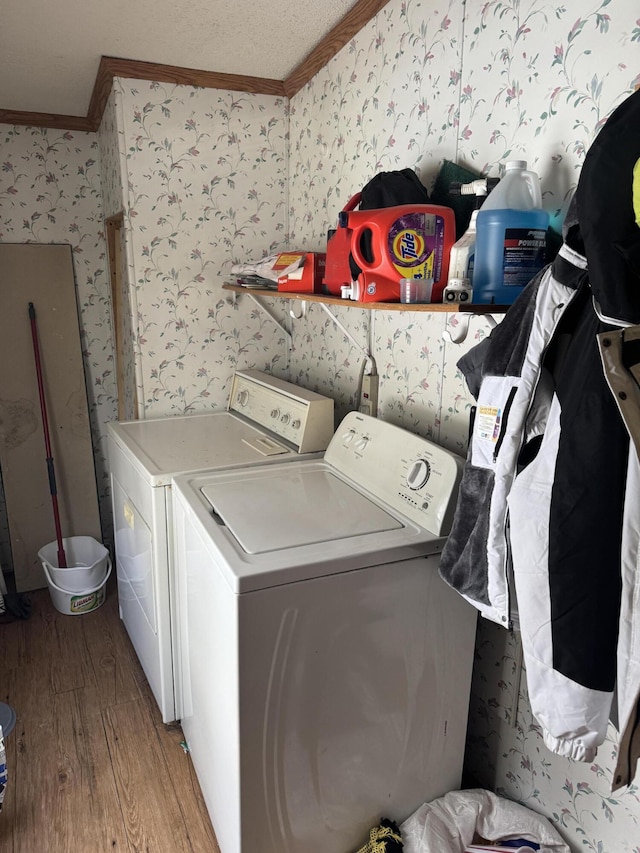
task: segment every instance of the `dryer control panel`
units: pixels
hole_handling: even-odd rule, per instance
[[[235,372],[228,406],[228,410],[267,430],[292,444],[299,453],[325,451],[334,433],[334,400],[258,370],[245,370]]]
[[[358,412],[351,412],[344,419],[338,428],[325,454],[325,460],[364,489],[438,536],[448,535],[452,523],[464,461],[460,456],[402,428]]]

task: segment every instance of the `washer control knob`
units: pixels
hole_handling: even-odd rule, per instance
[[[239,405],[243,407],[248,403],[249,399],[249,391],[243,388],[237,395],[236,399]]]
[[[285,413],[281,416],[280,420],[281,422],[282,423],[286,425],[290,422],[290,418],[289,414]]]
[[[295,419],[292,423],[291,425],[294,430],[300,429],[301,423],[300,419]]]
[[[407,475],[406,482],[410,490],[418,490],[424,486],[427,482],[431,472],[430,463],[423,459],[419,459],[413,463]]]
[[[356,434],[355,430],[353,429],[349,429],[342,437],[342,438],[345,444],[350,444],[353,440]]]
[[[271,410],[270,415],[272,419],[278,419],[280,415],[280,412],[278,408],[275,408]]]
[[[356,445],[357,450],[362,451],[364,451],[366,447],[370,440],[368,436],[362,436]]]

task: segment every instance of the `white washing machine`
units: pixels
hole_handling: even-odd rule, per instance
[[[421,804],[460,786],[477,613],[438,577],[438,561],[451,522],[462,465],[461,458],[407,431],[359,413],[349,413],[338,429],[322,459],[174,478],[174,523],[179,634],[177,671],[182,699],[182,726],[222,853],[344,853],[357,848],[382,815],[402,821]]]
[[[289,462],[302,458],[317,457],[325,449],[334,431],[333,400],[256,370],[237,371],[234,377],[227,411],[204,414],[108,424],[108,453],[111,481],[119,607],[121,616],[162,714],[163,721],[167,723],[180,718],[180,709],[176,704],[174,674],[174,608],[173,555],[171,539],[171,478],[175,474],[212,469],[227,469],[269,462]]]

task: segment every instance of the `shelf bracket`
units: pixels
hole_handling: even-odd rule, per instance
[[[491,314],[475,314],[471,312],[462,312],[448,316],[445,322],[445,328],[442,334],[442,338],[449,343],[459,344],[464,342],[467,337],[471,318],[477,316],[482,316],[493,329],[498,323]]]
[[[289,314],[292,319],[297,320],[303,319],[306,315],[307,302],[303,299],[301,302],[301,307],[300,314],[296,314],[292,309],[289,310]]]
[[[254,301],[254,302],[259,308],[283,333],[287,339],[289,349],[292,349],[292,335],[280,322],[272,313],[269,308],[261,302],[261,300],[249,291],[245,294]]]
[[[319,303],[321,308],[326,312],[333,322],[353,345],[363,353],[366,359],[370,361],[374,374],[377,370],[376,363],[369,348],[362,347],[346,328],[329,309],[325,303]]]

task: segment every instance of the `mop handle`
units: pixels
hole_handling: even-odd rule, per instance
[[[58,568],[67,568],[66,557],[63,544],[57,496],[57,489],[53,459],[51,448],[49,428],[44,390],[42,371],[34,304],[29,302],[29,314],[32,335],[41,413],[45,443],[46,457],[50,492],[52,500],[55,527],[58,546]]]
[[[30,301],[29,306],[29,313],[33,343],[36,370],[39,394],[39,398],[47,458],[48,460],[52,458],[46,403],[44,392],[42,372],[35,311],[34,305]]]

